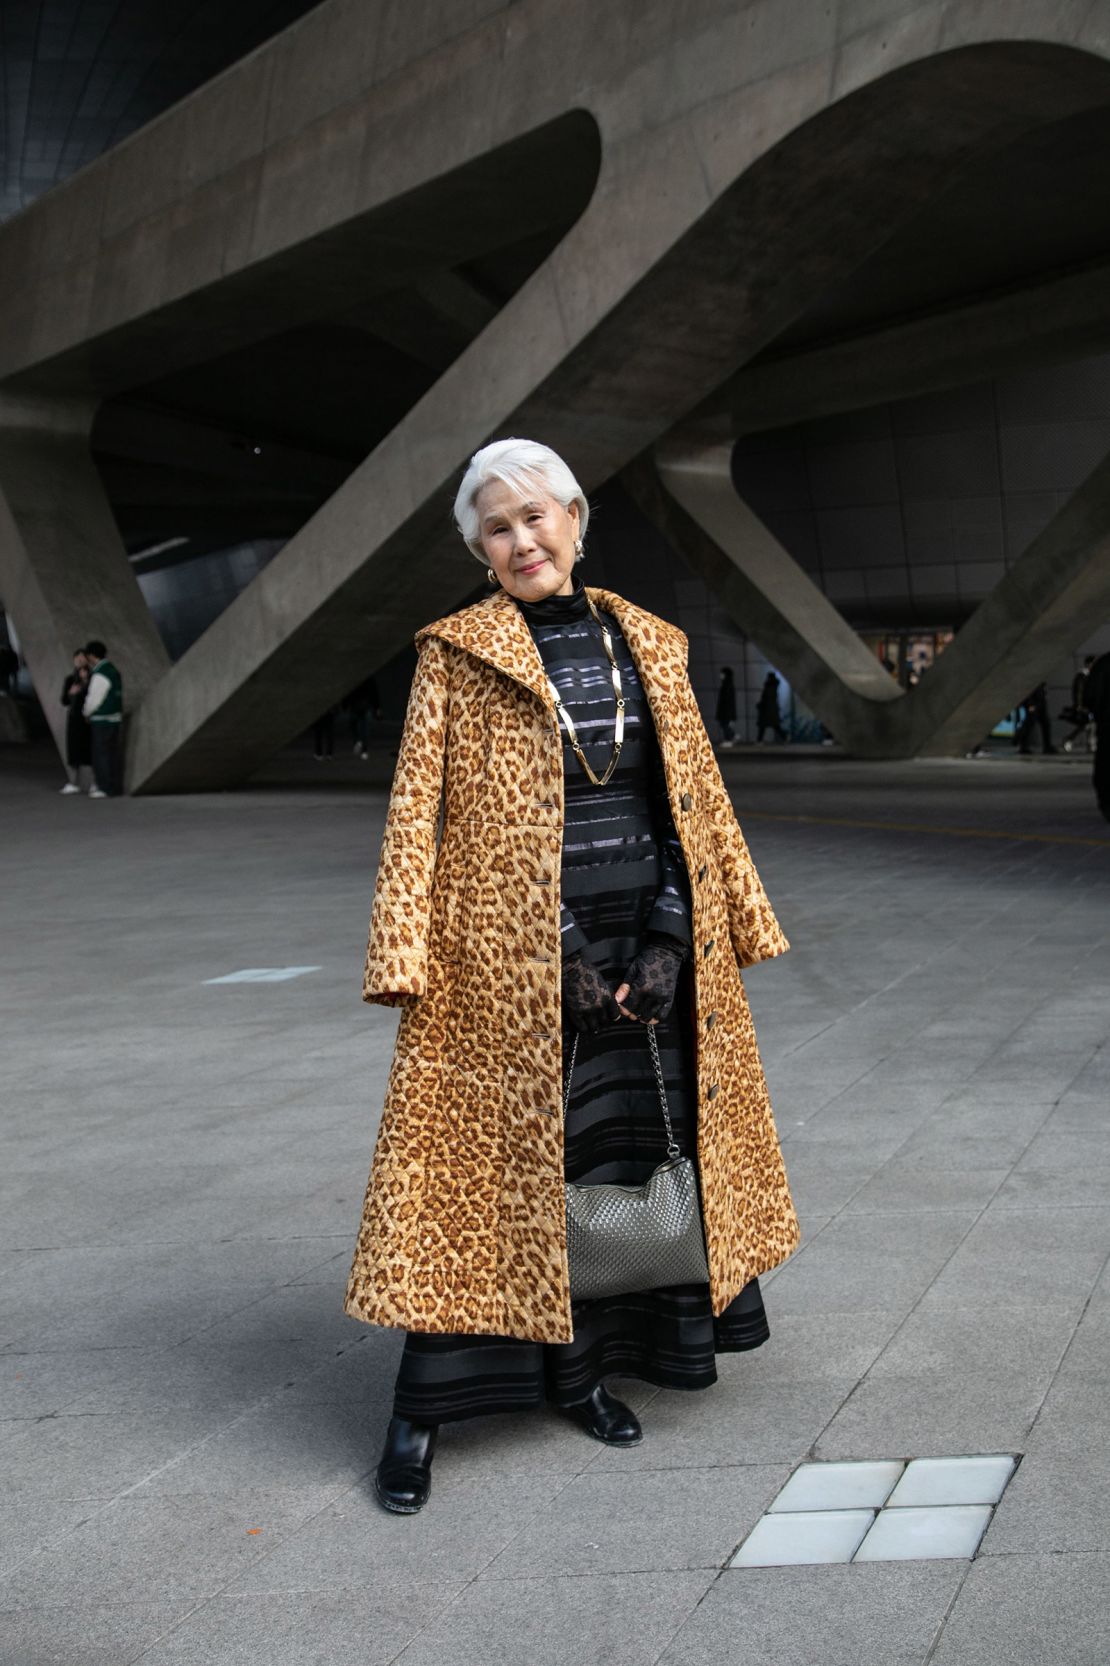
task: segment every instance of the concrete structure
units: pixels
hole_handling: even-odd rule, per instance
[[[134,721],[129,780],[141,792],[226,784],[240,778],[405,641],[420,623],[468,596],[477,572],[446,525],[450,485],[469,452],[493,433],[534,431],[568,452],[591,490],[662,442],[743,371],[911,240],[924,216],[960,204],[963,184],[1090,148],[1110,109],[1110,4],[1073,7],[1033,0],[1016,11],[972,1],[846,5],[695,0],[680,12],[665,4],[476,0],[436,9],[330,0],[0,230],[0,388],[10,396],[119,402],[151,388],[196,388],[193,366],[273,367],[321,322],[343,320],[348,332],[375,328],[379,301],[393,342],[424,340],[425,376],[397,395],[386,430],[253,582],[145,697]],[[888,752],[957,747],[1010,690],[1036,682],[1075,639],[1077,614],[1106,600],[1077,555],[1047,629],[1015,616],[1006,665],[952,670],[948,695],[913,702],[913,723],[894,718],[897,699],[863,707],[835,696],[836,720]],[[1022,292],[1036,300],[1041,354],[1106,345],[1097,284],[1030,271],[1028,247],[1088,261],[1102,211],[1080,192],[1087,243],[1061,232],[1022,241],[980,274],[1016,292],[999,311],[996,334],[1016,356]],[[954,244],[943,272],[917,301],[993,363],[975,306],[953,314],[962,254]],[[896,377],[903,393],[968,375],[961,347],[933,350],[904,336]],[[817,644],[830,690],[853,651],[838,630],[839,646]],[[512,272],[493,308],[473,274],[483,264]],[[1002,616],[1045,596],[1041,582],[997,598]],[[62,643],[30,659],[36,680],[49,677]],[[858,336],[879,322],[857,305],[846,312]],[[1094,558],[1099,534],[1077,507]]]

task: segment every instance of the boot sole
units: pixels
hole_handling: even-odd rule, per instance
[[[377,1500],[383,1509],[390,1513],[406,1515],[419,1513],[427,1501],[426,1497],[421,1503],[413,1505],[400,1504],[391,1500],[385,1495],[375,1479],[375,1493]]]
[[[599,1433],[583,1421],[577,1420],[580,1428],[588,1435],[600,1443],[614,1448],[629,1447],[641,1444],[643,1440],[643,1434],[642,1430],[634,1438],[614,1440]]]

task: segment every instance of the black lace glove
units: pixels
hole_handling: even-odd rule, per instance
[[[581,951],[562,960],[562,995],[563,1009],[575,1028],[581,1032],[597,1034],[604,1025],[618,1020],[621,1016],[612,992],[598,968],[586,961]]]
[[[622,1006],[641,1021],[667,1018],[673,1005],[679,972],[689,952],[688,946],[667,934],[649,932],[642,947],[627,969],[624,980],[631,986]]]

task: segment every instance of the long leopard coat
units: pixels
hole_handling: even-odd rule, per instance
[[[563,741],[538,650],[512,597],[502,591],[424,627],[388,812],[374,897],[363,993],[366,1001],[402,1008],[383,1113],[345,1305],[356,1319],[423,1332],[488,1333],[557,1343],[573,1336],[566,1256],[561,1101],[560,875],[563,821]],[[720,1312],[751,1278],[784,1261],[799,1238],[740,970],[788,948],[749,856],[686,674],[687,639],[679,629],[604,589],[589,588],[593,601],[619,621],[654,716],[673,816],[690,876],[694,932],[693,1025],[697,1043],[698,1158],[714,1312]]]

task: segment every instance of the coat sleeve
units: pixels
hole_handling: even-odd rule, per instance
[[[679,696],[701,804],[707,816],[724,883],[732,944],[741,967],[748,967],[786,952],[790,945],[776,918],[748,851],[689,680]]]
[[[682,851],[668,800],[666,779],[661,755],[655,745],[649,768],[649,799],[660,865],[660,884],[646,923],[645,930],[661,932],[678,939],[688,947],[692,945],[692,926],[688,878],[682,858]]]
[[[430,635],[423,639],[411,688],[388,809],[374,895],[362,997],[368,1003],[395,1006],[409,1004],[426,992],[431,908],[431,890],[444,774],[451,649],[442,639]]]

